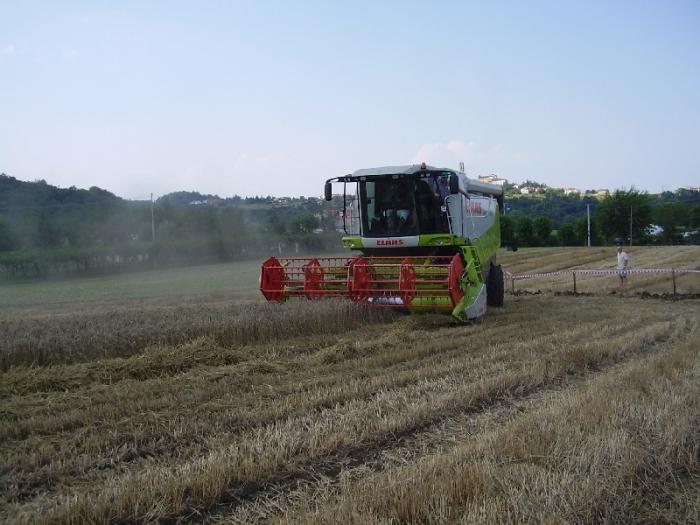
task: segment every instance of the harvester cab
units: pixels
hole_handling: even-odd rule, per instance
[[[341,296],[374,306],[401,308],[411,310],[447,310],[460,320],[474,319],[484,314],[487,306],[502,306],[504,295],[503,273],[495,258],[500,242],[499,214],[503,207],[502,187],[471,180],[462,172],[422,165],[393,166],[359,170],[349,175],[329,179],[325,184],[325,200],[333,200],[333,184],[343,184],[341,214],[345,235],[342,240],[344,247],[357,252],[355,257],[269,258],[263,263],[260,281],[261,292],[268,300],[278,301],[297,295],[312,299],[328,296]]]

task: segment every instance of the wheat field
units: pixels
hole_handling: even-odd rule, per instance
[[[492,309],[477,323],[459,324],[437,313],[412,316],[335,301],[295,301],[273,306],[256,299],[228,301],[222,296],[72,304],[69,308],[16,306],[0,311],[2,354],[0,377],[0,520],[12,523],[198,522],[215,523],[700,523],[700,299],[642,298],[635,289],[612,295],[613,288],[576,296],[557,293],[556,283],[543,293],[507,295],[505,308]],[[523,251],[503,257],[503,266],[523,272],[564,266],[572,252]],[[697,251],[663,253],[642,249],[630,257],[698,265]],[[577,253],[575,264],[598,264],[609,259],[611,251],[587,262]]]
[[[514,274],[525,274],[533,272],[550,272],[567,271],[564,275],[540,277],[515,282],[515,291],[533,292],[538,290],[560,292],[573,291],[573,282],[570,270],[603,269],[613,270],[616,266],[616,247],[603,247],[581,248],[533,248],[500,254],[499,260],[505,269]],[[631,269],[653,269],[700,270],[700,246],[676,246],[654,247],[639,246],[625,248],[629,255]],[[669,294],[673,292],[673,276],[669,273],[651,273],[649,274],[630,274],[625,292],[629,295],[652,294]],[[616,275],[598,276],[577,274],[577,293],[620,293],[619,281]],[[700,294],[700,274],[684,274],[679,271],[675,277],[677,294]]]

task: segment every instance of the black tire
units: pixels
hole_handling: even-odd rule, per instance
[[[503,272],[500,265],[491,264],[489,274],[487,280],[487,306],[503,307],[504,303],[504,287]]]

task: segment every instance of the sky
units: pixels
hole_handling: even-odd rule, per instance
[[[58,186],[101,187],[124,197],[138,199],[180,190],[227,195],[321,196],[325,179],[368,167],[418,163],[454,168],[464,161],[468,177],[494,173],[515,182],[534,180],[557,187],[598,188],[633,188],[656,192],[700,184],[700,1],[496,1],[492,2],[202,1],[59,1],[0,0],[0,171],[25,181],[43,179]]]

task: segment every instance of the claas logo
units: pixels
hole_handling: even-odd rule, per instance
[[[404,244],[404,241],[401,239],[379,239],[381,240],[377,240],[377,246],[400,246]]]

